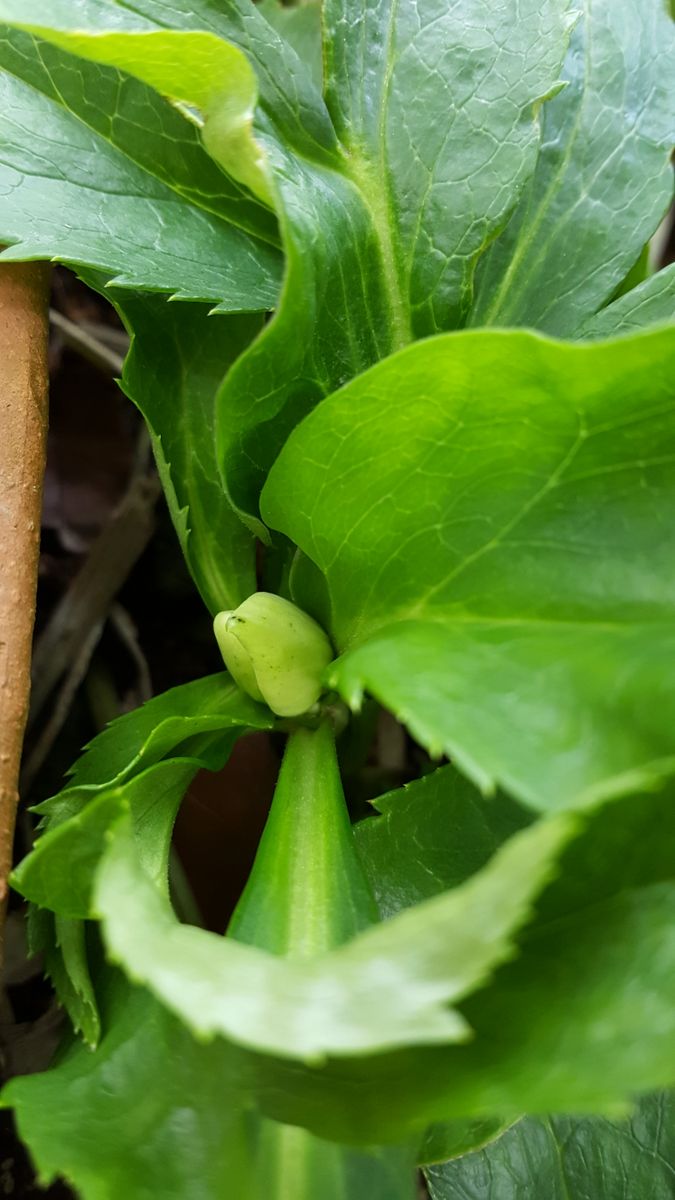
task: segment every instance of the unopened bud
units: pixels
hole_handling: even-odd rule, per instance
[[[218,613],[214,621],[214,632],[226,666],[237,684],[253,698],[266,703],[278,716],[291,717],[304,713],[317,701],[324,688],[322,677],[325,669],[335,655],[324,631],[311,617],[288,600],[271,593],[259,592],[252,595],[235,610]]]

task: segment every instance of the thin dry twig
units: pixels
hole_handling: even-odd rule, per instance
[[[29,697],[31,641],[35,609],[42,491],[45,464],[48,381],[47,366],[49,269],[41,264],[8,264],[0,264],[0,549],[2,560],[0,575],[0,950],[18,795],[19,765]]]

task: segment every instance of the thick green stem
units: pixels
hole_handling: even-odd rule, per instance
[[[299,728],[290,734],[271,809],[251,874],[230,924],[228,935],[276,954],[300,958],[320,954],[344,942],[377,919],[377,908],[358,858],[340,779],[332,725],[326,720],[317,729]],[[381,1200],[412,1200],[414,1191],[412,1153],[405,1148],[363,1151],[319,1140],[305,1130],[262,1119],[260,1123],[255,1173],[255,1200]]]
[[[323,952],[345,941],[378,918],[375,903],[358,859],[339,775],[333,732],[328,722],[313,730],[302,728],[293,732],[289,737],[273,803],[250,878],[231,921],[228,933],[237,939],[285,956],[304,957]]]

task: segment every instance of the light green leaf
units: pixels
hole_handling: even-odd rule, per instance
[[[281,259],[273,244],[276,236],[268,214],[249,199],[218,170],[201,147],[196,130],[150,89],[114,71],[82,61],[21,33],[0,27],[0,156],[2,163],[0,194],[0,234],[11,247],[3,252],[6,259],[55,258],[73,265],[91,265],[109,275],[117,286],[162,291],[184,298],[208,300],[230,311],[267,309],[274,305],[281,273]],[[59,145],[58,162],[54,160],[53,145]]]
[[[419,336],[456,327],[470,306],[475,260],[505,222],[535,166],[539,140],[538,109],[556,86],[571,26],[567,0],[474,0],[451,6],[444,0],[421,0],[400,4],[392,0],[374,5],[363,0],[326,0],[324,8],[327,102],[337,130],[350,157],[351,171],[371,203],[383,243],[388,246],[387,266],[402,309],[401,320]]]
[[[133,335],[131,352],[125,364],[123,388],[142,411],[152,434],[156,459],[173,519],[188,566],[212,615],[223,609],[235,608],[256,589],[254,540],[224,496],[216,456],[215,431],[215,396],[227,369],[260,330],[260,317],[211,317],[204,306],[170,303],[163,298],[114,291],[112,297]]]
[[[560,336],[575,335],[586,318],[610,298],[657,227],[673,196],[673,181],[669,158],[675,135],[675,31],[662,0],[579,0],[580,17],[562,74],[568,86],[542,109],[542,147],[532,182],[506,230],[479,268],[476,301],[470,324],[529,325]]]
[[[143,981],[198,1034],[222,1034],[246,1046],[284,1057],[312,1060],[415,1043],[448,1042],[466,1039],[470,1032],[450,1003],[473,991],[511,951],[512,933],[527,917],[530,905],[550,873],[556,856],[574,829],[568,818],[558,818],[516,835],[483,870],[458,889],[417,906],[361,934],[331,953],[293,962],[198,929],[178,925],[166,899],[143,870],[128,822],[120,824],[98,874],[95,906],[104,923],[104,936],[110,953],[135,980]]]
[[[483,1150],[426,1171],[431,1200],[527,1200],[534,1196],[557,1200],[671,1200],[675,1157],[675,1105],[672,1093],[662,1093],[642,1099],[631,1119],[623,1122],[565,1117],[523,1120]]]
[[[672,1085],[674,1068],[672,1049],[675,1036],[675,882],[672,848],[675,830],[672,786],[669,793],[624,797],[584,814],[581,834],[561,851],[556,876],[537,900],[537,915],[518,938],[518,957],[500,968],[490,983],[461,1004],[474,1038],[462,1046],[425,1048],[361,1059],[346,1058],[302,1075],[279,1062],[258,1064],[258,1093],[265,1109],[278,1119],[304,1121],[312,1131],[335,1138],[373,1140],[407,1137],[422,1121],[483,1120],[498,1114],[511,1121],[523,1113],[575,1112],[620,1113],[635,1092]]]
[[[347,654],[330,669],[329,682],[355,707],[365,687],[397,714],[432,752],[447,752],[482,788],[500,783],[535,807],[560,807],[660,778],[674,766],[675,723],[668,669],[675,644],[674,579],[675,548],[666,515],[672,503],[675,414],[671,380],[675,354],[675,329],[605,344],[566,345],[521,332],[471,332],[425,341],[378,365],[327,400],[292,435],[275,463],[262,499],[266,521],[293,539],[326,575],[331,595],[333,640]]]
[[[482,867],[509,837],[530,822],[530,815],[506,795],[485,797],[449,765],[376,799],[373,804],[380,816],[365,819],[355,826],[354,834],[359,854],[383,918],[461,883]]]
[[[590,318],[580,329],[580,336],[589,339],[600,339],[608,336],[630,334],[660,323],[675,322],[675,263],[655,274]]]

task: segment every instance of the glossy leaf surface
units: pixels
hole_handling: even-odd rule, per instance
[[[376,799],[372,804],[379,815],[360,821],[354,828],[356,844],[383,918],[459,884],[485,865],[501,844],[530,821],[529,813],[504,795],[485,797],[449,765]]]
[[[576,336],[582,321],[609,299],[657,228],[673,197],[673,178],[669,158],[675,135],[675,30],[661,0],[646,0],[638,6],[627,0],[584,0],[573,7],[580,13],[562,75],[567,87],[542,109],[542,145],[532,182],[503,235],[481,264],[471,324],[529,325],[558,336]]]
[[[572,1118],[527,1119],[520,1122],[484,1150],[427,1170],[426,1175],[432,1200],[525,1200],[534,1195],[560,1200],[625,1200],[669,1200],[672,1194],[673,1166],[675,1159],[675,1114],[672,1094],[664,1093],[642,1099],[630,1120],[618,1122],[596,1119],[576,1120]]]
[[[268,522],[292,538],[325,573],[331,593],[333,641],[348,653],[329,671],[329,680],[355,708],[367,689],[406,723],[416,738],[436,753],[445,752],[483,788],[499,783],[536,808],[560,807],[657,778],[672,769],[675,747],[667,667],[673,652],[673,550],[664,516],[670,502],[675,416],[671,383],[675,330],[604,344],[570,346],[523,333],[463,333],[421,343],[379,365],[326,401],[290,438],[271,472],[262,503]]]
[[[201,147],[197,131],[151,89],[108,68],[76,59],[62,50],[34,40],[30,35],[2,27],[0,42],[2,185],[0,192],[0,225],[8,259],[47,258],[96,268],[106,273],[117,286],[162,291],[189,299],[208,300],[231,311],[268,309],[274,305],[281,276],[281,259],[275,247],[277,236],[269,213],[246,197],[216,166]],[[53,145],[60,147],[55,161]]]

